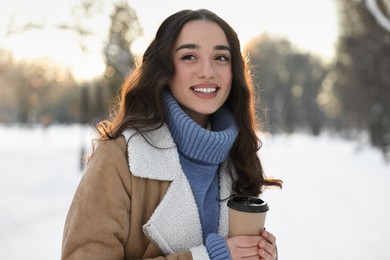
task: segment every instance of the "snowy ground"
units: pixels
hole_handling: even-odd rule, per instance
[[[286,136],[264,137],[261,156],[267,174],[284,179],[284,188],[280,190],[267,190],[262,197],[270,203],[270,210],[267,217],[267,228],[277,236],[280,259],[295,260],[349,259],[358,260],[390,260],[390,248],[387,244],[390,240],[390,164],[386,165],[377,151],[359,144],[326,135],[316,138],[300,134]],[[62,230],[67,211],[75,189],[81,176],[79,168],[79,154],[82,143],[86,144],[91,132],[78,126],[53,126],[47,129],[0,126],[0,260],[17,260],[28,259],[51,260],[60,258]]]

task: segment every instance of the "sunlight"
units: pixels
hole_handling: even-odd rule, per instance
[[[60,32],[54,29],[46,29],[44,30],[34,30],[28,31],[20,35],[14,35],[6,39],[2,45],[7,49],[12,49],[14,58],[18,60],[24,60],[29,61],[41,58],[47,58],[63,67],[68,68],[72,71],[76,79],[82,81],[90,79],[103,74],[105,66],[101,51],[102,46],[98,41],[88,43],[89,51],[85,53],[81,51],[80,46],[75,35],[70,32]]]
[[[181,9],[193,9],[206,8],[215,12],[223,18],[237,31],[242,47],[252,38],[266,31],[272,35],[286,37],[299,48],[319,55],[325,59],[330,59],[334,54],[334,49],[337,33],[336,11],[332,0],[324,0],[316,1],[306,0],[286,1],[282,0],[274,1],[262,1],[242,0],[238,6],[236,1],[225,1],[219,0],[211,1],[201,0],[197,1],[167,0],[156,5],[156,1],[146,0],[134,0],[129,3],[136,12],[144,34],[137,39],[130,48],[136,56],[141,55],[152,39],[160,23],[169,15]],[[48,57],[63,66],[69,67],[79,80],[86,80],[103,74],[105,66],[102,51],[108,33],[109,17],[112,11],[112,2],[105,2],[101,13],[91,21],[83,21],[94,31],[95,37],[87,42],[89,53],[82,53],[78,37],[74,32],[55,29],[33,30],[7,35],[7,25],[12,21],[20,23],[24,22],[43,22],[52,27],[56,24],[67,23],[71,25],[72,17],[70,10],[76,1],[69,1],[66,5],[62,2],[61,8],[57,9],[58,5],[44,0],[34,1],[33,5],[28,0],[16,0],[10,8],[5,8],[3,3],[0,4],[0,14],[2,26],[0,30],[0,47],[13,51],[15,59],[33,59],[37,57]]]

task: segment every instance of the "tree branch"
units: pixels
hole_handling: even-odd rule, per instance
[[[385,15],[380,9],[377,3],[377,0],[364,0],[365,5],[367,9],[381,27],[390,33],[390,18]]]

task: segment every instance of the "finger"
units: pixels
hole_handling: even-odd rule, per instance
[[[260,257],[260,259],[265,260],[273,260],[277,259],[277,256],[276,255],[269,252],[261,248],[258,251],[258,253]]]
[[[237,252],[240,256],[244,258],[255,257],[259,257],[258,252],[259,248],[256,246],[257,247],[241,248],[237,248]]]
[[[241,247],[229,246],[229,248],[230,254],[232,259],[239,259],[243,258],[248,259],[254,258],[253,259],[259,258],[258,251],[258,246],[252,247]]]
[[[232,259],[239,259],[244,258],[249,260],[250,259],[260,259],[258,253],[258,248],[260,240],[266,240],[260,236],[238,236],[236,237],[232,237],[227,239],[227,243]]]
[[[228,241],[231,241],[236,247],[240,247],[244,248],[249,247],[256,247],[258,246],[260,241],[264,239],[260,236],[237,236],[235,237],[229,238]]]
[[[271,244],[265,240],[264,240],[259,243],[259,255],[264,259],[277,259],[277,250],[276,245],[272,244]]]
[[[276,244],[276,237],[272,234],[266,230],[264,229],[261,235],[262,235],[262,237],[266,239],[269,243],[274,244]]]
[[[259,249],[263,249],[267,252],[272,255],[275,255],[276,253],[276,245],[274,244],[272,244],[265,240],[261,241],[260,241],[259,245]]]
[[[271,255],[263,249],[259,249],[258,252],[259,255],[261,260],[272,260]]]
[[[245,257],[244,260],[260,260],[260,258],[258,254],[254,255],[256,256]]]

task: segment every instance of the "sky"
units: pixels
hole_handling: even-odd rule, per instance
[[[286,37],[301,50],[311,52],[328,60],[334,55],[334,48],[338,35],[336,10],[334,0],[242,0],[238,1],[234,0],[167,0],[163,1],[143,0],[129,0],[129,4],[136,11],[144,34],[132,45],[132,51],[137,54],[141,54],[153,37],[159,25],[166,17],[179,10],[205,8],[215,12],[229,23],[237,32],[243,47],[252,38],[266,32],[272,35]],[[58,63],[71,68],[75,75],[81,79],[89,79],[104,71],[102,51],[110,23],[109,16],[112,11],[114,0],[104,1],[101,13],[89,21],[83,21],[95,32],[88,42],[89,52],[85,54],[80,49],[78,38],[74,33],[56,30],[53,25],[62,24],[72,24],[74,20],[70,10],[79,1],[75,0],[64,1],[54,0],[14,0],[0,2],[0,48],[12,50],[15,59],[32,59],[38,57],[49,57]],[[22,33],[15,33],[7,34],[8,28],[18,29],[22,25],[29,22],[46,24],[46,30],[32,30]]]
[[[390,162],[386,164],[379,151],[369,145],[368,135],[363,135],[353,140],[344,140],[331,133],[323,133],[318,137],[299,133],[290,135],[285,134],[274,136],[260,134],[263,145],[259,152],[266,175],[284,180],[283,189],[271,189],[265,191],[262,197],[270,206],[266,219],[266,228],[276,236],[280,259],[293,260],[386,260],[390,259],[390,248],[388,244],[390,240],[390,188]],[[60,259],[62,235],[65,219],[76,188],[82,176],[79,166],[79,154],[82,144],[91,144],[93,130],[76,125],[63,126],[53,125],[48,128],[8,126],[0,125],[0,259],[11,260],[37,259],[42,260]]]

